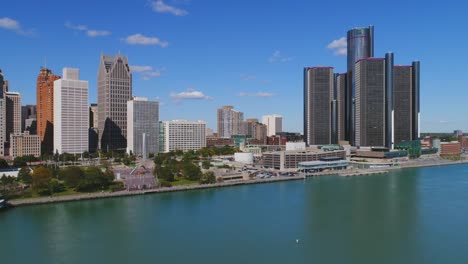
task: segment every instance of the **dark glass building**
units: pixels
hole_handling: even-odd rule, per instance
[[[394,116],[394,143],[398,144],[402,142],[416,140],[419,136],[419,62],[413,62],[413,65],[403,66],[395,66],[394,69],[393,92]]]
[[[332,67],[312,67],[304,69],[304,138],[307,145],[315,145],[330,144],[332,141],[332,102],[334,94],[334,76]]]
[[[372,25],[367,28],[356,28],[352,29],[347,32],[347,82],[346,95],[345,93],[346,101],[346,120],[345,118],[346,126],[346,130],[345,139],[350,141],[353,145],[355,136],[354,137],[355,107],[354,103],[356,94],[355,81],[353,80],[355,63],[359,60],[372,57],[374,56],[374,29]]]
[[[345,140],[345,126],[346,108],[345,99],[347,83],[347,76],[346,72],[341,74],[335,74],[335,82],[334,99],[336,103],[335,109],[335,113],[336,117],[334,118],[335,126],[336,131],[334,132],[335,138],[334,143],[339,143],[337,142]]]
[[[362,147],[381,147],[392,148],[393,144],[393,89],[393,54],[389,53],[385,58],[370,58],[362,59],[356,62],[355,73],[355,80],[356,94],[355,103],[356,107],[355,140],[355,146]]]

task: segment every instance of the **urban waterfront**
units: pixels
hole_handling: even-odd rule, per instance
[[[468,215],[468,165],[457,165],[414,169],[396,170],[384,175],[348,177],[327,176],[298,181],[232,187],[68,203],[21,207],[0,213],[1,238],[0,243],[0,255],[3,263],[145,263],[149,262],[166,263],[307,263],[468,263],[468,230],[466,226]]]

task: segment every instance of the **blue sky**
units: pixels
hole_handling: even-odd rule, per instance
[[[161,100],[160,116],[162,120],[177,119],[206,120],[209,127],[216,129],[216,109],[223,105],[233,105],[248,118],[271,114],[284,115],[284,130],[302,132],[302,112],[303,66],[332,65],[337,72],[344,72],[347,60],[326,47],[332,42],[345,36],[346,31],[353,27],[375,25],[375,54],[382,57],[386,51],[394,51],[396,64],[408,64],[415,60],[421,60],[422,131],[451,131],[458,128],[468,131],[468,118],[466,112],[468,99],[467,52],[468,34],[466,30],[468,23],[467,4],[461,1],[428,2],[414,1],[318,1],[296,0],[281,1],[241,0],[234,1],[192,0],[73,1],[57,0],[36,1],[25,0],[20,3],[12,1],[3,2],[0,14],[0,31],[1,35],[0,66],[10,83],[10,90],[22,92],[23,104],[35,103],[35,85],[38,72],[47,57],[47,66],[60,76],[63,67],[80,68],[80,78],[90,82],[90,102],[97,102],[96,80],[100,53],[115,54],[119,52],[128,56],[130,65],[134,66],[133,95]]]

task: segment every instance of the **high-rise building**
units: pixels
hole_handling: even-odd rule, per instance
[[[0,91],[0,156],[4,156],[5,155],[4,148],[4,143],[6,140],[6,120],[5,109],[6,111],[5,102],[5,91],[4,93],[5,82],[3,74],[1,68],[0,71],[0,87],[3,87]]]
[[[107,151],[114,150],[125,150],[127,146],[126,136],[127,138],[127,101],[131,100],[132,96],[132,74],[128,62],[128,58],[119,54],[115,56],[101,55],[98,76],[98,130],[101,150]]]
[[[127,102],[127,152],[136,155],[140,155],[147,159],[150,153],[155,154],[159,153],[159,103],[154,101],[150,101],[146,98],[133,97],[133,100]]]
[[[232,135],[240,134],[241,130],[241,124],[244,118],[244,114],[241,112],[235,111],[233,106],[224,106],[218,109],[217,112],[218,133],[218,137],[223,138],[231,138]]]
[[[267,136],[273,136],[277,134],[278,133],[283,132],[282,129],[282,125],[283,117],[280,115],[267,115],[262,117],[262,122],[267,128]]]
[[[419,136],[419,111],[418,107],[419,103],[419,62],[413,62],[413,65],[403,66],[394,66],[393,96],[394,118],[394,144],[397,144],[406,141],[416,140]]]
[[[91,104],[89,109],[90,117],[89,116],[90,122],[89,127],[92,128],[98,128],[98,105],[96,104]]]
[[[31,131],[31,127],[32,125],[36,126],[36,116],[37,118],[36,109],[36,105],[27,105],[21,107],[21,130],[23,133],[26,129],[27,130],[32,134],[36,134],[36,129],[34,126],[33,131]]]
[[[334,128],[334,143],[345,140],[346,122],[345,123],[346,113],[346,98],[347,76],[346,72],[341,74],[335,74],[335,84],[334,99],[336,103],[335,109]]]
[[[304,134],[305,142],[309,145],[315,145],[330,144],[332,141],[332,109],[331,105],[333,97],[334,85],[334,75],[332,67],[309,67],[304,69]]]
[[[172,121],[164,121],[160,122],[160,151],[165,153],[176,150],[188,151],[189,150],[198,150],[206,146],[206,125],[204,121],[197,121],[197,122],[182,120],[174,120]]]
[[[79,70],[71,68],[63,68],[63,78],[54,82],[54,143],[54,152],[60,154],[64,153],[75,154],[80,154],[89,150],[88,139],[89,120],[88,99],[88,81],[79,80]]]
[[[39,157],[41,154],[41,143],[39,135],[30,135],[28,131],[23,132],[25,133],[11,134],[10,137],[10,155],[13,158],[27,156],[32,156]]]
[[[21,133],[21,97],[20,93],[14,92],[5,92],[5,102],[6,112],[5,110],[6,118],[6,139],[9,141],[11,134],[16,134]]]
[[[252,139],[255,139],[258,144],[266,144],[267,134],[267,126],[264,124],[259,123],[259,119],[252,118],[242,122],[241,127],[241,134],[246,136]]]
[[[60,79],[60,76],[53,74],[51,70],[42,67],[38,76],[37,81],[37,94],[36,98],[37,102],[36,106],[37,110],[37,132],[41,140],[41,150],[45,153],[53,153],[53,141],[54,103],[54,81]]]
[[[355,64],[358,60],[375,56],[374,55],[374,26],[370,26],[367,28],[353,28],[347,32],[347,85],[345,97],[346,97],[346,134],[345,138],[352,144],[354,143],[355,117],[356,117],[355,110],[355,104],[356,90],[354,76],[354,72]]]
[[[393,80],[393,53],[388,53],[385,58],[370,58],[362,59],[356,62],[355,73],[356,99],[355,97],[356,107],[355,145],[359,147],[380,147],[393,148]]]

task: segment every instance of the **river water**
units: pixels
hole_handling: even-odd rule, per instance
[[[400,170],[384,175],[353,177],[329,176],[304,180],[181,192],[25,207],[0,212],[0,263],[227,263],[370,263],[468,263],[468,165],[452,166]]]

